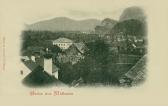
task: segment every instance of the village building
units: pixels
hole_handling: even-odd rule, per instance
[[[31,59],[27,56],[21,56],[21,60],[23,61],[27,61]]]
[[[63,50],[65,50],[69,48],[73,43],[73,41],[69,39],[65,38],[59,38],[53,41],[53,45],[57,45],[59,47]]]
[[[72,44],[69,48],[62,53],[59,53],[57,59],[60,63],[69,63],[67,62],[74,64],[75,64],[82,59],[84,59],[83,53],[85,52],[86,48],[85,44],[80,42],[81,43],[76,43]]]
[[[74,44],[79,51],[79,52],[83,54],[87,49],[87,48],[83,42],[78,42],[80,43],[74,43]]]
[[[65,52],[67,57],[72,64],[75,64],[79,61],[85,57],[83,56],[84,50],[83,52],[82,47],[78,47],[81,45],[76,46],[74,43],[73,45],[71,45],[69,49],[65,50],[67,51]]]
[[[45,71],[44,71],[42,67],[38,66],[38,67],[31,71],[31,73],[30,73],[24,78],[22,82],[24,82],[22,83],[28,86],[40,86],[51,85],[55,86],[56,85],[62,85],[63,83],[57,79],[58,78],[53,77]]]
[[[127,85],[131,86],[135,85],[139,83],[143,82],[144,78],[145,78],[146,66],[146,55],[144,55],[132,68],[119,79],[120,84],[124,86],[129,86]]]
[[[22,60],[22,62],[26,65],[24,66],[28,67],[30,72],[34,70],[35,68],[39,67],[39,66],[43,68],[43,70],[49,74],[49,75],[54,76],[55,76],[56,79],[58,79],[58,72],[59,68],[55,65],[53,63],[53,59],[51,58],[46,58],[43,56],[31,56],[31,59],[27,60],[27,57],[25,60],[25,56]],[[25,70],[21,70],[21,74],[24,74],[25,72]]]
[[[20,62],[20,68],[21,68],[20,72],[20,76],[22,79],[27,76],[27,75],[31,73],[31,70],[22,62]],[[29,61],[28,59],[27,61]]]
[[[44,71],[48,73],[49,75],[54,76],[57,80],[58,78],[58,72],[59,68],[55,65],[54,66],[52,57],[46,56],[47,54],[43,57],[38,59],[37,57],[36,62],[36,63],[44,68]]]

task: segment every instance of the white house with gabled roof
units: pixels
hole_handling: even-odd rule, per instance
[[[59,47],[63,50],[65,50],[69,48],[73,43],[73,41],[69,39],[65,38],[59,38],[53,41],[53,45],[57,45]]]

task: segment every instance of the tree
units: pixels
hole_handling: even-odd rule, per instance
[[[89,42],[87,45],[88,49],[89,49],[85,54],[85,59],[79,63],[77,64],[75,69],[79,71],[80,72],[80,76],[83,78],[85,83],[90,83],[88,84],[97,83],[101,83],[105,82],[107,77],[106,78],[107,72],[107,66],[109,54],[109,45],[105,43],[105,41],[101,39],[100,39],[98,40],[97,40],[93,42]]]

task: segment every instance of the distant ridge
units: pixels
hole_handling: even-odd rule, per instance
[[[85,32],[94,31],[94,28],[98,25],[100,25],[101,21],[102,20],[93,19],[79,20],[75,20],[70,18],[64,17],[58,17],[48,20],[40,21],[36,23],[28,25],[26,25],[26,30],[41,31],[83,31]]]

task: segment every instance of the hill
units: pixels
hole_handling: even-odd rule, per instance
[[[120,32],[122,32],[126,35],[142,36],[146,35],[146,25],[140,21],[139,20],[131,19],[130,20],[126,20],[118,23],[112,28],[111,33],[115,35],[116,34]]]
[[[137,7],[128,7],[130,8],[126,8],[121,15],[119,21],[129,20],[130,19],[134,19],[138,20],[142,22],[145,22],[146,17],[143,10],[141,8]]]
[[[41,31],[54,31],[52,32],[59,31],[80,31],[85,32],[94,31],[95,26],[99,25],[101,22],[100,20],[94,19],[79,20],[75,20],[65,17],[59,17],[52,19],[38,22],[30,25],[27,25],[27,26],[26,30]]]
[[[117,24],[117,21],[109,18],[104,18],[106,19],[102,20],[101,24],[95,27],[95,32],[99,34],[105,34],[109,33],[112,28]]]

